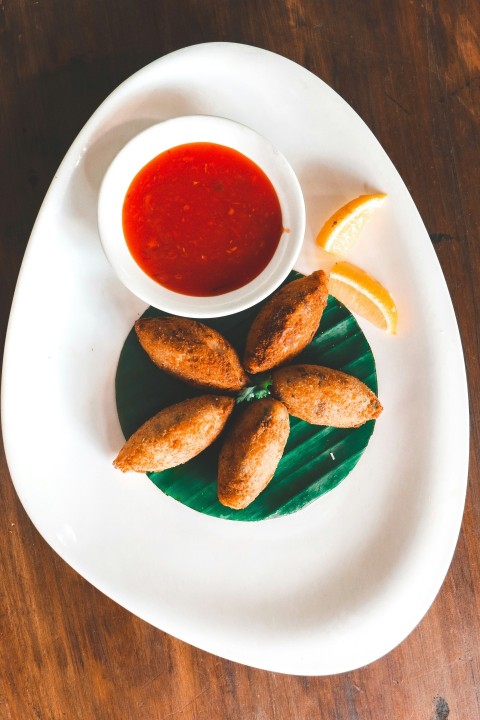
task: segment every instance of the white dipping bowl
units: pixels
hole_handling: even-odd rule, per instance
[[[186,317],[204,318],[226,316],[255,305],[274,291],[292,270],[300,252],[305,232],[305,204],[298,180],[287,160],[269,141],[248,127],[234,121],[218,117],[200,115],[174,118],[152,126],[135,137],[119,152],[107,170],[100,189],[98,207],[98,227],[103,248],[117,276],[130,291],[150,305],[169,313]],[[149,277],[138,265],[130,253],[123,233],[122,212],[125,197],[132,180],[143,167],[159,154],[173,147],[194,142],[210,142],[237,150],[258,165],[270,180],[277,194],[280,205],[284,230],[272,259],[260,274],[241,288],[215,296],[191,296],[170,290]]]

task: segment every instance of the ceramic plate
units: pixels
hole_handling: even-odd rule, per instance
[[[389,651],[414,628],[435,598],[451,561],[461,522],[467,478],[468,422],[465,372],[458,331],[448,291],[425,228],[403,182],[378,142],[352,109],[321,80],[287,59],[253,47],[218,43],[187,48],[157,60],[127,80],[100,106],[76,139],[57,172],[34,227],[23,264],[11,312],[4,359],[2,394],[3,435],[10,470],[21,501],[41,534],[72,567],[117,602],[164,631],[215,654],[259,668],[301,675],[332,674],[365,665]],[[360,321],[376,359],[380,400],[385,408],[362,459],[342,484],[299,513],[258,523],[234,523],[197,513],[161,493],[145,475],[121,475],[110,464],[124,440],[115,408],[114,380],[120,351],[134,321],[146,307],[119,283],[101,250],[96,223],[98,189],[106,169],[119,149],[139,131],[172,116],[196,114],[215,114],[242,122],[270,139],[289,160],[301,183],[307,205],[307,240],[296,269],[309,273],[319,262],[312,239],[325,218],[340,205],[359,194],[374,191],[388,192],[388,200],[373,218],[350,259],[385,283],[398,303],[398,336],[390,336]]]

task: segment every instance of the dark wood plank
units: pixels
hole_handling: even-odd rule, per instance
[[[176,640],[138,620],[90,586],[52,552],[30,522],[13,489],[3,453],[0,459],[1,651],[0,720],[118,719],[219,718],[357,720],[479,718],[480,603],[479,538],[480,519],[479,474],[479,284],[480,276],[478,177],[480,124],[480,7],[477,1],[335,0],[319,3],[314,0],[209,0],[119,1],[3,0],[0,4],[0,332],[3,339],[15,283],[31,227],[51,179],[68,146],[94,109],[118,83],[148,62],[179,47],[210,40],[229,40],[265,47],[301,63],[336,89],[355,109],[376,134],[400,172],[420,210],[433,241],[453,299],[464,344],[471,393],[472,441],[469,493],[461,535],[450,572],[431,610],[409,638],[388,656],[356,672],[328,678],[298,678],[254,670],[211,656]]]

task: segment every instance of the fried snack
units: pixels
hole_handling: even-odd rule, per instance
[[[358,427],[369,420],[377,418],[382,410],[382,406],[376,396],[363,382],[352,376],[339,371],[316,365],[295,365],[273,371],[271,392],[273,396],[283,402],[290,414],[312,424],[330,426],[340,428]]]
[[[113,463],[115,467],[123,471],[145,472],[150,471],[160,472],[184,463],[196,456],[214,442],[223,429],[234,406],[233,398],[209,395],[186,400],[162,410],[142,425],[127,441]]]
[[[242,368],[235,350],[220,333],[201,323],[191,319],[175,317],[140,318],[134,325],[140,343],[151,359],[159,368],[195,386],[216,390],[237,391],[248,382],[248,378]]]
[[[318,328],[328,297],[328,279],[324,271],[320,270],[310,275],[293,281],[285,285],[272,296],[262,308],[252,324],[247,338],[243,364],[246,370],[253,374],[265,371],[284,363],[299,354],[313,338]]]
[[[289,419],[287,409],[278,401],[269,398],[256,401],[246,407],[232,426],[220,451],[218,470],[218,498],[223,505],[235,509],[242,509],[248,506],[268,484],[273,476],[280,460],[289,434]]]

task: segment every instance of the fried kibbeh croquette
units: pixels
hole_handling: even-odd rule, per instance
[[[150,471],[159,472],[185,463],[200,453],[213,443],[223,429],[234,406],[234,399],[221,396],[207,395],[186,400],[166,408],[144,423],[126,442],[113,463],[115,467],[123,471],[145,472]]]
[[[244,509],[261,493],[271,480],[283,453],[290,429],[288,413],[282,402],[270,398],[259,400],[245,407],[241,414],[232,423],[220,452],[218,467],[218,498],[223,505],[235,509]]]
[[[312,340],[317,330],[328,299],[328,279],[325,271],[319,270],[309,275],[292,281],[281,288],[266,302],[254,320],[247,337],[243,363],[247,372],[254,374],[267,371],[290,360],[300,353]]]
[[[383,408],[377,397],[363,382],[352,376],[339,371],[316,365],[294,365],[276,370],[272,374],[272,395],[283,403],[290,414],[311,424],[344,428],[357,427],[379,416]]]
[[[155,364],[161,369],[188,383],[202,388],[232,392],[239,391],[249,380],[242,367],[236,351],[221,334],[200,322],[191,319],[178,317],[140,318],[134,325],[140,344]]]

